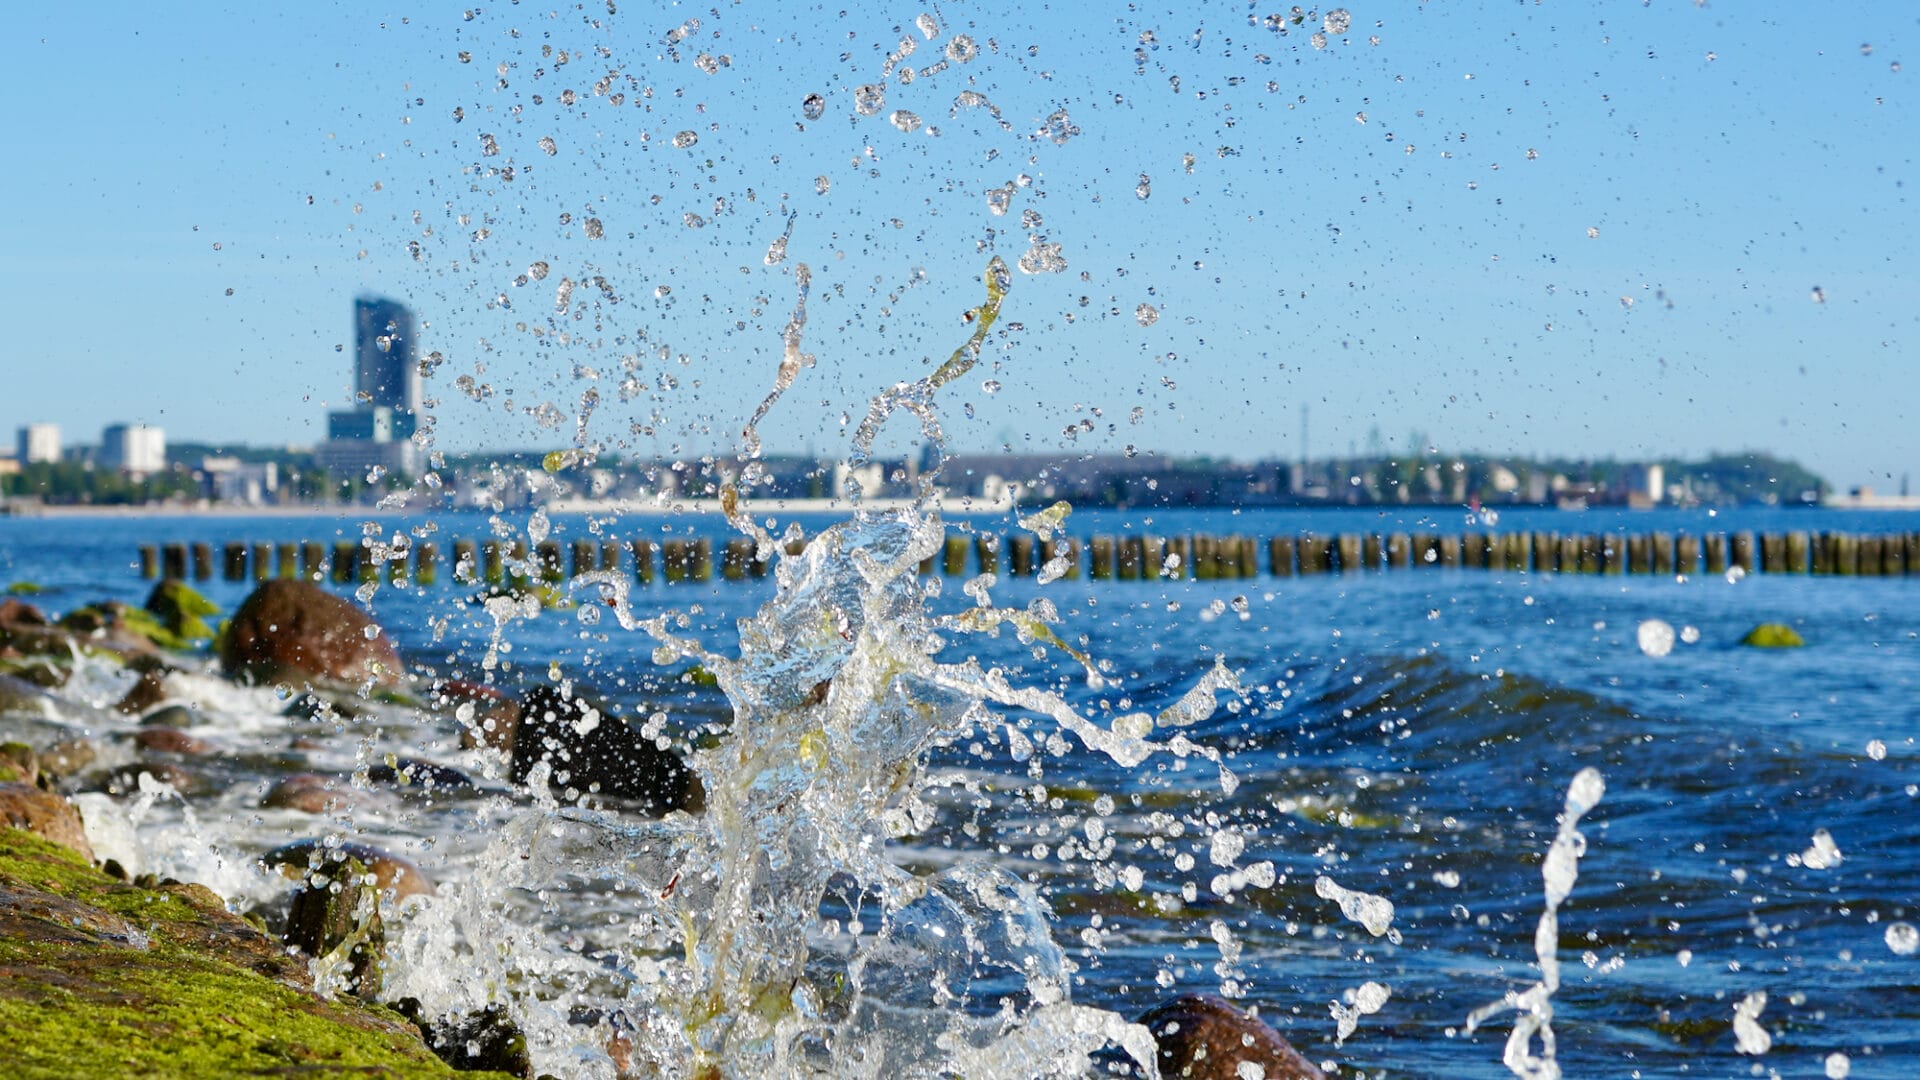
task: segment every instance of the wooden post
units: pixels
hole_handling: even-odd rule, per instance
[[[1387,568],[1406,568],[1409,564],[1413,542],[1411,537],[1404,533],[1394,533],[1387,536],[1385,557]]]
[[[436,544],[424,541],[416,545],[414,579],[415,583],[421,586],[431,586],[437,583],[439,552]]]
[[[737,581],[744,580],[748,573],[748,564],[751,560],[753,544],[751,540],[741,537],[728,539],[724,545],[722,560],[722,574],[727,581]]]
[[[592,540],[576,539],[569,542],[569,556],[570,576],[576,577],[592,572],[597,568],[598,556],[596,544]]]
[[[687,579],[690,563],[690,554],[688,541],[680,539],[670,539],[662,542],[664,580],[670,584],[682,583]]]
[[[158,546],[151,544],[141,544],[138,548],[140,572],[142,579],[156,579],[159,575]]]
[[[1815,575],[1832,575],[1835,559],[1833,552],[1832,532],[1821,532],[1811,536],[1811,573]]]
[[[360,547],[352,542],[341,541],[333,543],[331,561],[331,580],[336,584],[350,584],[356,580]]]
[[[226,543],[222,550],[222,576],[224,580],[232,582],[242,581],[246,578],[247,555],[247,545],[243,543]]]
[[[1501,550],[1504,570],[1524,573],[1530,570],[1532,558],[1530,534],[1521,532],[1505,534]]]
[[[1360,561],[1357,568],[1376,572],[1383,567],[1385,555],[1385,540],[1379,533],[1368,533],[1362,537]]]
[[[1469,568],[1484,570],[1492,568],[1494,556],[1494,547],[1491,535],[1485,532],[1470,532],[1462,535],[1463,564]]]
[[[1425,533],[1414,535],[1413,560],[1417,568],[1436,568],[1441,565],[1440,548],[1440,537],[1436,534]]]
[[[1299,568],[1301,575],[1317,575],[1327,573],[1330,569],[1331,544],[1327,537],[1311,534],[1304,534],[1298,540]]]
[[[1879,576],[1883,570],[1882,543],[1881,537],[1877,535],[1856,536],[1855,541],[1857,552],[1857,573],[1862,576]]]
[[[945,538],[942,572],[948,576],[957,576],[965,573],[969,543],[965,536],[949,533]]]
[[[1196,534],[1190,538],[1190,577],[1201,580],[1210,580],[1215,576],[1214,539],[1210,536]]]
[[[177,543],[168,543],[161,548],[162,577],[172,580],[185,580],[188,570],[188,559],[186,545]]]
[[[1259,573],[1258,558],[1258,546],[1255,537],[1242,535],[1237,538],[1239,551],[1238,556],[1239,573],[1242,578],[1250,578],[1257,577]]]
[[[1786,542],[1784,534],[1770,533],[1759,536],[1759,556],[1760,566],[1763,572],[1772,573],[1786,572]]]
[[[300,544],[300,556],[299,575],[303,580],[318,581],[325,577],[327,568],[326,549],[320,542],[307,541]]]
[[[509,586],[517,588],[525,588],[531,584],[535,567],[529,556],[529,551],[525,541],[516,539],[508,541],[504,561]]]
[[[656,561],[655,554],[657,546],[651,539],[640,538],[631,541],[629,546],[631,550],[636,580],[642,584],[651,584],[656,578]]]
[[[1681,533],[1676,537],[1675,550],[1675,572],[1680,575],[1693,576],[1699,572],[1701,547],[1699,538],[1687,533]]]
[[[1920,574],[1920,531],[1909,532],[1905,537],[1904,548],[1904,560],[1908,575]]]
[[[477,561],[478,547],[473,539],[456,539],[453,544],[453,578],[456,583],[471,584],[479,579],[478,565]]]
[[[1577,551],[1576,559],[1578,571],[1583,574],[1598,574],[1603,570],[1602,559],[1603,540],[1599,535],[1585,534],[1576,537]]]
[[[1647,573],[1652,570],[1651,559],[1651,538],[1645,535],[1630,535],[1626,541],[1626,550],[1627,568],[1630,573]]]
[[[700,537],[691,542],[689,553],[689,575],[693,581],[707,582],[712,580],[713,574],[712,543],[710,538]]]
[[[1140,537],[1135,534],[1119,537],[1116,555],[1116,575],[1119,580],[1138,580],[1141,576],[1141,571],[1143,560],[1143,545]]]
[[[398,587],[407,583],[409,566],[406,556],[406,549],[391,554],[398,554],[398,558],[389,558],[386,562],[386,570],[388,582]]]
[[[371,550],[367,548],[368,538],[363,538],[361,544],[356,546],[357,581],[363,584],[377,582],[382,568],[379,562],[373,558]]]
[[[1609,575],[1621,574],[1625,572],[1626,554],[1626,536],[1614,533],[1607,533],[1601,535],[1601,562],[1602,572]]]
[[[1675,540],[1671,534],[1656,532],[1651,535],[1652,559],[1652,568],[1654,573],[1662,575],[1671,575],[1675,573],[1677,551]]]
[[[1440,566],[1450,568],[1459,568],[1462,563],[1461,541],[1458,536],[1449,534],[1438,537],[1438,560]]]
[[[1728,539],[1725,533],[1716,532],[1707,534],[1703,537],[1707,573],[1718,576],[1727,572]]]
[[[481,579],[488,584],[497,585],[504,582],[505,575],[501,542],[496,539],[486,539],[481,546]]]
[[[1357,573],[1365,567],[1363,549],[1364,545],[1362,537],[1356,534],[1342,533],[1335,540],[1338,573]]]
[[[193,568],[193,573],[196,580],[204,581],[210,579],[212,575],[212,555],[211,544],[204,542],[195,542],[190,546]]]
[[[1812,549],[1811,535],[1805,531],[1795,530],[1787,533],[1785,537],[1785,555],[1783,567],[1785,572],[1802,574],[1810,572],[1810,557]]]
[[[1031,577],[1035,571],[1034,559],[1035,547],[1035,538],[1029,535],[1014,535],[1007,538],[1007,546],[1010,575],[1017,577]]]
[[[259,543],[252,546],[251,570],[253,581],[266,581],[271,575],[273,568],[274,551],[273,545],[266,543]]]
[[[1063,572],[1059,575],[1059,579],[1075,579],[1079,577],[1080,544],[1077,538],[1061,536],[1042,542],[1040,556],[1043,568],[1053,564],[1058,560],[1062,562]]]
[[[1089,540],[1089,577],[1096,580],[1111,579],[1114,574],[1115,540],[1110,536],[1096,535]]]
[[[1887,576],[1903,576],[1909,572],[1904,536],[1893,534],[1883,537],[1883,574]]]
[[[1295,572],[1295,543],[1291,536],[1272,536],[1268,543],[1268,557],[1270,573],[1276,577],[1291,577]]]
[[[538,577],[542,580],[550,583],[559,581],[563,578],[560,543],[550,539],[539,542],[535,547]]]
[[[1165,543],[1161,538],[1153,536],[1144,536],[1142,540],[1141,576],[1143,580],[1154,581],[1161,577],[1164,565]]]
[[[998,574],[1000,562],[999,558],[1000,538],[997,533],[978,533],[974,541],[975,555],[981,574]]]
[[[1533,571],[1537,573],[1549,573],[1557,571],[1559,549],[1557,536],[1546,532],[1535,532],[1530,535],[1533,552]]]
[[[1556,568],[1559,573],[1576,573],[1580,571],[1581,539],[1577,534],[1556,535]]]
[[[1729,549],[1729,565],[1738,567],[1747,573],[1754,573],[1758,567],[1756,556],[1756,538],[1754,532],[1742,530],[1733,533],[1728,537]]]

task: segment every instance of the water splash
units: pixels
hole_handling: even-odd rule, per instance
[[[1523,1080],[1558,1080],[1562,1073],[1556,1059],[1551,998],[1560,985],[1558,907],[1565,901],[1578,877],[1578,861],[1585,852],[1585,838],[1577,828],[1580,818],[1602,799],[1606,781],[1597,770],[1590,767],[1579,770],[1569,787],[1556,836],[1549,849],[1542,867],[1545,903],[1535,934],[1535,950],[1542,977],[1524,992],[1509,991],[1502,1000],[1474,1010],[1467,1019],[1466,1030],[1471,1034],[1482,1022],[1509,1009],[1519,1013],[1503,1053],[1503,1064]],[[1532,1040],[1538,1034],[1542,1048],[1537,1056],[1532,1052]]]

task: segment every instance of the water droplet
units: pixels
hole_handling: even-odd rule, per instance
[[[1868,742],[1866,746],[1867,755],[1874,761],[1880,761],[1885,759],[1887,751],[1885,743],[1881,740],[1876,738]]]
[[[557,155],[557,144],[551,136],[544,136],[539,139],[538,145],[541,149],[550,156]]]
[[[1058,145],[1064,145],[1073,137],[1081,134],[1081,129],[1072,122],[1067,110],[1060,108],[1046,118],[1044,132],[1051,141]]]
[[[1683,627],[1680,631],[1680,640],[1689,645],[1697,643],[1701,637],[1701,633],[1697,627],[1689,625]]]
[[[863,84],[854,90],[854,103],[856,112],[864,116],[876,115],[885,105],[884,87],[878,84]]]
[[[816,193],[820,195],[827,195],[831,186],[831,180],[825,175],[820,175],[815,178],[814,185]]]
[[[545,261],[536,261],[529,266],[528,275],[535,281],[546,279],[550,271],[550,265]]]
[[[601,239],[604,234],[603,224],[597,217],[587,217],[582,224],[588,239]]]
[[[1586,231],[1587,238],[1597,239],[1600,233],[1597,227],[1590,226]]]
[[[1043,242],[1036,239],[1028,251],[1023,254],[1018,261],[1018,266],[1021,271],[1029,274],[1064,272],[1068,265],[1062,254],[1061,244]]]
[[[1147,200],[1151,194],[1151,178],[1143,172],[1139,176],[1135,191],[1136,197],[1141,200]]]
[[[1317,50],[1325,49],[1328,43],[1328,37],[1324,32],[1316,31],[1310,37],[1310,41],[1313,47]]]
[[[688,149],[697,144],[699,137],[697,133],[691,130],[684,130],[675,134],[672,139],[672,145],[679,149]]]
[[[938,22],[932,14],[923,12],[915,18],[915,25],[928,41],[938,36],[939,30]]]
[[[802,106],[803,115],[808,121],[818,120],[823,116],[826,105],[825,99],[821,94],[813,93],[808,95],[803,99]]]
[[[1810,298],[1817,304],[1824,304],[1826,300],[1823,288],[1816,285],[1811,289]]]
[[[1845,1080],[1850,1074],[1850,1059],[1845,1053],[1835,1052],[1828,1055],[1824,1060],[1824,1068],[1825,1076],[1831,1080]]]
[[[906,110],[897,110],[891,114],[890,119],[891,124],[901,131],[909,133],[919,130],[922,126],[922,120],[917,114]]]
[[[1323,21],[1323,27],[1328,34],[1337,35],[1345,35],[1350,28],[1351,18],[1349,11],[1343,8],[1337,8],[1329,11],[1325,14]]]
[[[1149,327],[1155,324],[1160,318],[1160,314],[1157,308],[1147,303],[1142,303],[1136,308],[1135,317],[1139,325],[1143,327]]]
[[[982,384],[982,390],[989,395],[995,394],[1002,389],[1002,383],[994,379],[987,379]]]
[[[1897,955],[1906,956],[1911,955],[1920,950],[1920,930],[1906,922],[1895,922],[1888,925],[1885,931],[1884,936],[1888,948]]]
[[[698,214],[690,212],[683,215],[683,222],[686,227],[696,229],[704,227],[707,223],[706,219]]]
[[[979,49],[976,43],[969,35],[961,34],[956,36],[947,44],[945,52],[949,60],[961,64],[969,63],[977,57]]]
[[[480,137],[482,152],[483,156],[495,156],[500,152],[495,135],[483,133]]]
[[[1659,619],[1649,619],[1640,623],[1637,630],[1637,638],[1638,646],[1645,655],[1652,657],[1663,657],[1671,653],[1675,642],[1675,632],[1671,624]]]

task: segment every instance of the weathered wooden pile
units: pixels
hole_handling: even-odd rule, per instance
[[[1468,569],[1531,573],[1718,575],[1736,568],[1748,573],[1892,577],[1920,573],[1920,533],[1860,534],[1841,532],[1580,533],[1524,532],[1298,534],[1259,539],[1248,535],[1038,537],[953,530],[940,553],[922,563],[922,572],[957,576],[971,572],[1104,580],[1218,579],[1352,573],[1411,568]],[[628,573],[640,583],[710,582],[715,576],[715,542],[703,538],[545,541],[455,539],[448,570],[458,582],[500,584],[536,579],[554,582],[592,572]],[[378,580],[432,585],[442,576],[442,547],[433,543],[310,542],[226,543],[218,548],[220,576],[231,581],[297,577],[345,584]],[[140,545],[139,564],[143,577],[207,580],[215,574],[216,548],[207,542]],[[718,573],[724,581],[764,578],[769,568],[745,537],[721,543]]]

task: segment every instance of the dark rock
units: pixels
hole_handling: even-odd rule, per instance
[[[55,708],[52,698],[42,689],[23,679],[0,672],[0,715],[12,713],[36,716],[52,716]]]
[[[1158,1006],[1139,1018],[1157,1040],[1159,1074],[1166,1080],[1240,1080],[1242,1062],[1259,1066],[1265,1080],[1325,1080],[1325,1074],[1305,1058],[1269,1025],[1215,995],[1189,994]]]
[[[180,704],[172,704],[163,706],[141,717],[140,722],[142,726],[153,727],[184,728],[198,726],[204,723],[204,718],[191,707]]]
[[[368,768],[368,778],[372,783],[388,785],[425,794],[447,793],[466,794],[477,790],[476,784],[465,773],[455,768],[415,759],[401,758],[391,765],[382,763]]]
[[[8,673],[43,689],[56,689],[64,685],[71,676],[71,668],[46,658],[23,658],[6,661],[4,666]]]
[[[212,744],[174,728],[160,727],[147,727],[133,734],[133,742],[140,750],[189,755],[205,755],[213,752],[215,748]]]
[[[56,781],[71,778],[78,775],[93,763],[97,756],[97,749],[90,740],[78,737],[58,741],[39,752],[39,767],[41,775]]]
[[[429,879],[410,861],[374,846],[349,842],[336,845],[325,845],[313,840],[302,840],[279,847],[263,856],[261,862],[284,871],[289,868],[306,871],[325,870],[349,859],[357,861],[374,875],[376,883],[383,889],[393,889],[398,900],[414,895],[433,895],[434,889]]]
[[[491,1005],[477,1013],[438,1019],[426,1017],[417,999],[405,998],[394,1004],[396,1011],[416,1024],[429,1048],[452,1068],[459,1071],[496,1071],[523,1078],[530,1078],[534,1075],[524,1033],[499,1004]]]
[[[158,670],[151,670],[142,673],[137,681],[115,705],[115,710],[125,715],[139,715],[166,700],[169,695],[165,682],[165,672]]]
[[[289,718],[317,722],[325,722],[359,718],[364,711],[352,702],[312,693],[304,693],[294,697],[282,711],[282,715]]]
[[[697,774],[674,754],[660,749],[622,718],[579,697],[569,697],[550,687],[535,687],[522,702],[510,769],[515,784],[525,784],[535,766],[545,761],[551,768],[548,786],[562,802],[573,803],[588,793],[633,800],[647,813],[658,816],[680,809],[698,813],[704,806],[704,790]]]
[[[262,583],[236,610],[220,645],[220,661],[227,674],[260,682],[286,681],[297,682],[316,677],[345,684],[358,684],[370,679],[385,686],[398,685],[403,674],[400,659],[390,639],[362,609],[306,581],[275,580]]]
[[[453,709],[461,725],[460,741],[463,749],[486,748],[510,754],[513,748],[520,710],[507,695],[492,687],[456,680],[447,680],[438,684],[434,689],[433,704],[440,709]]]
[[[365,1000],[375,999],[381,987],[385,960],[381,889],[371,871],[359,860],[348,855],[318,871],[312,869],[294,897],[282,943],[310,957],[320,957],[347,945],[349,966],[348,989]]]
[[[47,840],[78,853],[90,861],[93,857],[79,814],[65,798],[28,783],[0,783],[0,824],[32,832]]]
[[[0,745],[0,782],[36,784],[39,773],[38,755],[31,746],[20,742],[7,742]]]

